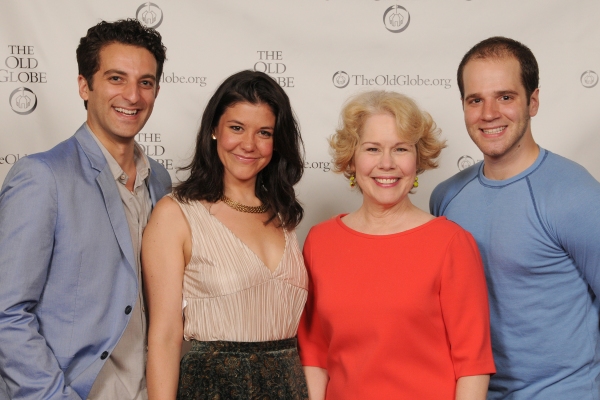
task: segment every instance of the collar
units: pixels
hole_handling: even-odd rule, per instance
[[[106,160],[112,175],[115,180],[120,182],[126,184],[129,178],[127,174],[122,169],[118,163],[98,138],[91,130],[86,122],[84,126],[99,147]],[[151,171],[150,165],[149,161],[142,148],[137,142],[134,142],[134,160],[138,177],[142,181],[148,177]]]

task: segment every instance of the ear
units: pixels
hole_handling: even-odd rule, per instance
[[[90,91],[88,83],[86,79],[81,75],[79,75],[77,79],[78,79],[79,94],[81,98],[85,101],[87,101],[89,97],[89,91]]]
[[[531,95],[529,101],[529,115],[530,117],[534,117],[537,113],[539,108],[539,88],[536,88],[534,92]]]

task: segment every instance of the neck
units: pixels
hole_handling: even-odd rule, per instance
[[[242,204],[249,206],[259,206],[263,203],[257,198],[255,191],[255,179],[253,179],[243,182],[238,181],[234,183],[224,179],[224,195],[230,199]]]
[[[409,229],[413,227],[413,219],[424,212],[413,205],[407,196],[400,202],[391,206],[376,204],[370,202],[364,199],[362,205],[353,215],[354,222],[352,227],[361,232],[371,234],[390,234],[400,232]]]
[[[118,141],[112,140],[104,135],[96,134],[93,127],[88,124],[89,128],[116,161],[124,172],[128,174],[128,176],[135,176],[135,160],[134,151],[135,145],[134,138],[126,141]]]
[[[485,177],[492,180],[505,180],[517,175],[529,168],[535,161],[539,154],[539,147],[535,142],[530,132],[524,136],[522,140],[515,144],[514,148],[509,151],[505,154],[499,157],[491,157],[484,154],[484,165],[483,172]]]

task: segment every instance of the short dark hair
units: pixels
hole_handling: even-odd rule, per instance
[[[161,34],[154,29],[143,26],[137,19],[124,19],[113,22],[102,21],[96,25],[88,29],[86,36],[81,38],[76,53],[78,68],[78,73],[86,79],[90,90],[93,90],[93,75],[100,69],[100,52],[104,46],[114,43],[118,43],[140,47],[147,49],[155,57],[157,64],[156,79],[159,80],[162,74],[163,66],[166,59],[166,48],[163,44]],[[84,105],[87,110],[87,101],[84,101]]]
[[[273,135],[273,155],[268,165],[258,173],[255,189],[256,196],[270,208],[271,214],[267,223],[278,216],[283,226],[289,229],[295,228],[300,222],[303,216],[303,209],[297,199],[293,186],[301,179],[303,172],[303,144],[298,124],[294,116],[288,96],[277,82],[269,76],[262,72],[246,70],[236,73],[225,80],[219,87],[208,102],[203,114],[199,131],[197,135],[195,153],[190,164],[179,170],[190,170],[190,176],[174,189],[174,195],[179,201],[202,200],[215,203],[220,200],[224,193],[224,167],[217,153],[216,142],[211,137],[226,109],[238,103],[266,104],[276,117]]]
[[[464,97],[464,88],[463,73],[465,65],[470,61],[476,59],[499,59],[509,57],[513,57],[519,62],[521,71],[521,81],[525,89],[528,103],[532,94],[539,86],[539,68],[535,57],[530,49],[523,44],[515,40],[509,38],[497,36],[486,39],[478,43],[467,52],[463,58],[458,68],[457,75],[457,80],[462,100]]]

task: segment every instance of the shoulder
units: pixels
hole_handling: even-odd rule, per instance
[[[50,185],[51,182],[55,182],[55,172],[48,161],[45,153],[37,153],[22,158],[15,163],[9,171],[5,179],[3,187],[3,191],[16,187],[25,182],[38,182],[41,184]]]
[[[338,219],[343,215],[338,215],[315,225],[310,229],[307,238],[312,237],[319,237],[326,236],[330,235],[340,228]]]
[[[569,186],[573,186],[570,180],[574,180],[577,182],[586,181],[596,185],[600,185],[584,167],[574,161],[546,150],[545,158],[538,168],[538,170],[531,174],[532,179],[544,180],[549,183],[553,183],[557,185],[570,184]]]
[[[575,162],[550,152],[547,152],[545,159],[535,172],[528,176],[532,200],[536,208],[536,212],[540,221],[548,230],[549,234],[559,241],[564,234],[572,235],[575,230],[583,231],[587,230],[595,231],[600,223],[600,209],[597,205],[600,197],[600,183],[583,167]]]
[[[155,176],[162,184],[166,186],[166,185],[171,186],[171,179],[170,175],[164,166],[148,156],[148,159],[150,164],[151,174]]]
[[[161,218],[178,217],[182,216],[182,204],[177,200],[170,194],[168,194],[158,201],[152,211],[151,217],[156,219],[160,217]]]
[[[22,158],[15,164],[8,175],[19,173],[28,173],[35,177],[39,175],[45,176],[48,174],[55,176],[59,182],[65,175],[70,177],[78,174],[84,166],[79,152],[77,140],[73,136],[46,151],[32,154]]]
[[[448,219],[444,216],[440,216],[423,226],[426,230],[425,232],[431,242],[435,241],[440,242],[451,243],[455,241],[461,241],[466,240],[468,241],[473,240],[471,234],[455,222]]]
[[[460,192],[465,186],[477,177],[481,166],[481,162],[461,171],[448,179],[437,185],[433,192],[430,199],[430,210],[434,215],[438,216],[443,214],[447,206]]]
[[[554,206],[563,209],[567,203],[572,210],[577,205],[583,206],[597,204],[597,201],[600,196],[600,183],[581,165],[571,160],[548,151],[546,151],[545,158],[536,171],[529,175],[532,193],[536,202],[543,202],[543,205],[550,206]]]

